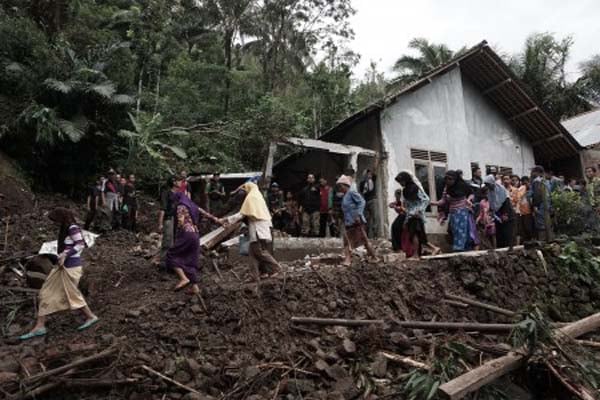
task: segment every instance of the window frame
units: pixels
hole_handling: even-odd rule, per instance
[[[431,201],[438,201],[441,200],[437,198],[437,192],[435,182],[434,167],[443,167],[446,173],[448,170],[448,164],[440,161],[436,161],[417,159],[413,159],[413,172],[416,178],[416,166],[419,165],[427,167],[428,177],[428,183],[427,187],[429,190],[429,196]],[[425,212],[426,216],[436,217],[439,212],[437,206],[430,205],[430,211]]]

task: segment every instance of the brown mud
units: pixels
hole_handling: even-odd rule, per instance
[[[141,217],[142,234],[120,231],[98,237],[96,245],[84,252],[87,295],[90,307],[102,320],[86,332],[75,331],[82,318],[75,312],[50,316],[48,336],[21,343],[15,338],[29,329],[34,321],[34,294],[1,290],[0,387],[5,394],[18,394],[20,380],[117,344],[119,356],[74,373],[74,378],[132,379],[136,382],[91,389],[63,382],[37,398],[52,399],[314,399],[401,398],[402,380],[410,367],[382,360],[378,353],[384,350],[428,364],[433,362],[430,348],[419,343],[425,332],[397,327],[395,320],[513,322],[511,318],[480,309],[457,307],[442,300],[446,292],[470,297],[518,312],[537,305],[557,321],[570,321],[588,315],[600,307],[600,289],[593,284],[585,285],[565,278],[557,270],[559,248],[550,246],[543,249],[545,268],[535,248],[473,258],[413,262],[369,264],[356,261],[350,268],[324,265],[307,268],[302,260],[284,263],[285,274],[261,282],[258,297],[247,266],[237,258],[219,264],[219,274],[206,259],[202,264],[202,299],[183,292],[174,292],[175,276],[159,272],[150,260],[156,249],[156,240],[148,235],[156,220],[155,213]],[[55,205],[68,203],[66,199],[42,196],[36,209],[11,219],[10,249],[4,256],[25,255],[38,249],[43,241],[54,239],[56,232],[44,216]],[[291,316],[385,320],[385,324],[358,328],[291,326]],[[496,335],[470,335],[460,332],[444,336],[444,341],[455,340],[479,346],[492,346],[507,339],[508,333]],[[0,285],[22,287],[25,281],[7,268],[0,274]],[[198,392],[193,394],[147,372],[144,365]],[[480,361],[491,358],[489,353],[481,352]],[[146,201],[142,211],[151,207]]]

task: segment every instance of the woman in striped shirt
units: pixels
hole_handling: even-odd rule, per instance
[[[60,226],[57,246],[58,262],[48,276],[39,293],[39,307],[37,320],[35,325],[29,333],[20,336],[21,341],[46,335],[47,331],[45,324],[47,315],[64,310],[81,310],[86,319],[84,323],[77,330],[87,329],[98,321],[98,317],[92,313],[79,289],[78,284],[82,274],[82,266],[81,253],[86,246],[81,229],[75,222],[74,214],[68,209],[59,207],[50,212],[48,218]]]

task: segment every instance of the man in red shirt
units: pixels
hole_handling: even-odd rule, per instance
[[[326,237],[327,227],[332,208],[332,191],[330,186],[325,178],[321,178],[319,181],[320,201],[320,214],[319,237]]]

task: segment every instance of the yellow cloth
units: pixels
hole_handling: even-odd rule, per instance
[[[252,218],[256,220],[271,220],[271,216],[263,196],[260,191],[257,185],[248,181],[240,187],[247,193],[247,194],[241,208],[240,213],[244,216]]]
[[[65,310],[73,310],[82,308],[87,305],[85,300],[82,294],[78,288],[78,284],[82,274],[82,267],[65,268],[63,267],[54,267],[48,276],[39,293],[39,310],[38,315],[42,316]]]

